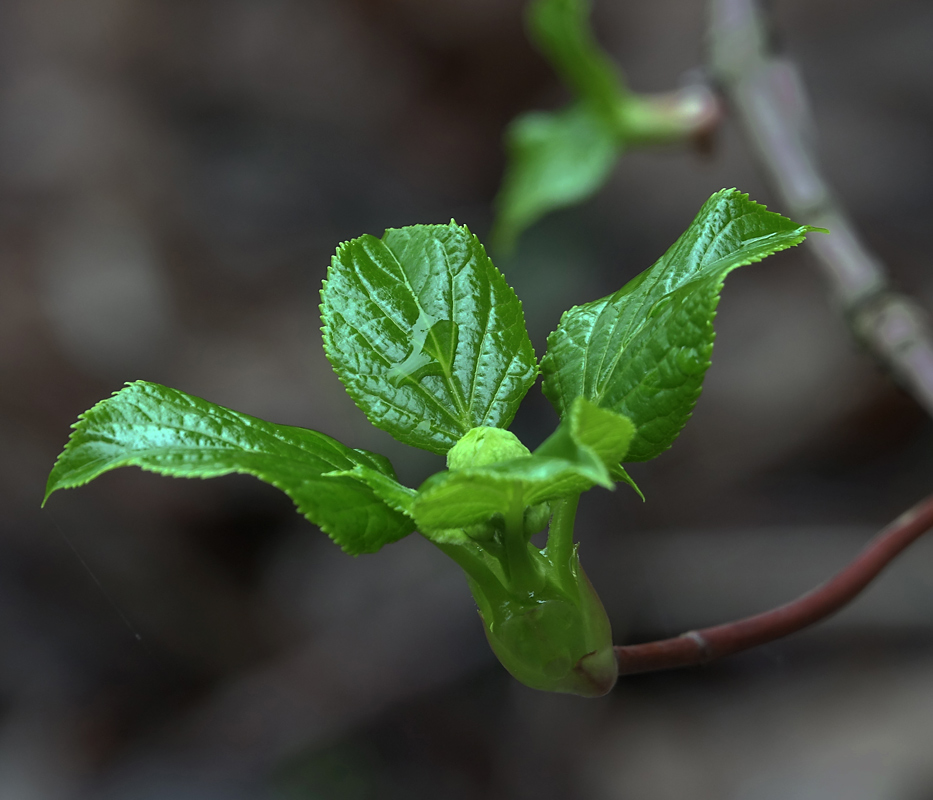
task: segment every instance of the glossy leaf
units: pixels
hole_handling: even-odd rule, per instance
[[[657,263],[610,296],[568,310],[548,340],[548,352],[542,361],[543,391],[561,415],[580,396],[630,418],[637,430],[625,460],[645,461],[668,449],[686,422],[701,391],[714,340],[713,321],[725,275],[738,267],[756,262],[767,256],[802,242],[811,227],[801,226],[749,200],[747,196],[734,190],[722,190],[708,199],[689,228]]]
[[[356,465],[352,469],[335,471],[326,473],[326,477],[347,477],[354,478],[368,485],[376,495],[391,508],[410,517],[412,502],[417,495],[416,491],[400,484],[394,477],[370,467],[360,465]]]
[[[428,479],[419,490],[411,509],[420,531],[427,532],[436,529],[459,528],[486,521],[496,514],[506,514],[516,506],[527,507],[546,501],[584,491],[595,485],[613,488],[614,484],[610,469],[624,457],[635,427],[623,416],[598,408],[581,397],[555,432],[530,456],[490,465],[440,473]]]
[[[349,554],[373,552],[413,531],[414,525],[407,516],[386,504],[367,482],[375,474],[383,485],[397,485],[390,465],[382,456],[348,448],[324,434],[302,428],[273,424],[223,407],[158,384],[139,381],[131,384],[81,415],[47,482],[46,499],[57,489],[77,487],[116,467],[131,466],[173,477],[209,478],[234,473],[248,473],[286,492],[304,516],[325,531]],[[364,470],[366,480],[345,471]]]
[[[448,225],[421,225],[388,230],[381,240],[367,235],[341,245],[333,259],[321,296],[325,352],[348,392],[370,421],[403,442],[443,454],[469,429],[480,426],[507,427],[537,374],[537,362],[526,330],[521,304],[472,232],[452,222]]]

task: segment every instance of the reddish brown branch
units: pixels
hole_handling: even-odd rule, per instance
[[[827,582],[787,604],[767,612],[729,623],[686,633],[678,637],[641,644],[615,647],[621,675],[695,665],[761,645],[796,632],[833,614],[852,600],[902,551],[933,526],[933,495],[901,516],[876,536],[852,563]]]

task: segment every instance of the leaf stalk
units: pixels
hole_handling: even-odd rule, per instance
[[[554,510],[549,529],[547,544],[544,552],[548,560],[557,568],[561,583],[565,587],[572,586],[574,581],[571,565],[574,547],[574,523],[580,497],[579,493],[561,499],[553,503]]]

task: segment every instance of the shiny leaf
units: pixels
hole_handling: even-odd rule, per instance
[[[358,464],[351,469],[335,471],[326,473],[326,477],[351,477],[363,482],[371,488],[376,495],[391,508],[410,517],[412,502],[417,495],[416,491],[398,483],[394,477],[367,466],[363,466]]]
[[[542,361],[543,391],[561,415],[580,396],[630,418],[637,430],[625,460],[640,461],[651,459],[668,448],[685,424],[700,393],[714,341],[713,321],[724,279],[732,270],[802,242],[811,227],[801,226],[753,202],[735,190],[721,190],[705,203],[693,223],[658,262],[609,297],[569,309],[548,339],[548,352]]]
[[[397,485],[390,464],[382,456],[348,448],[324,434],[302,428],[273,424],[223,407],[161,385],[140,381],[130,384],[81,415],[47,482],[46,499],[57,489],[77,487],[116,467],[131,466],[173,477],[209,478],[234,473],[248,473],[286,492],[304,516],[325,531],[349,554],[373,552],[413,531],[413,521],[380,498],[383,493],[374,492],[367,481],[377,474],[383,486]],[[365,470],[366,480],[345,471]]]
[[[348,392],[370,421],[402,442],[443,454],[468,430],[478,426],[507,427],[537,374],[537,362],[526,330],[521,304],[472,232],[452,222],[448,225],[420,225],[386,231],[382,239],[366,235],[341,245],[333,259],[321,296],[325,352]]]

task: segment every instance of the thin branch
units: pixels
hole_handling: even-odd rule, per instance
[[[722,625],[689,632],[675,638],[615,648],[621,675],[695,665],[755,647],[796,632],[833,614],[851,601],[901,552],[933,526],[933,495],[897,519],[874,538],[852,563],[827,582],[790,603],[764,613]]]
[[[795,63],[775,52],[765,19],[756,0],[710,0],[709,68],[744,128],[758,160],[792,216],[801,222],[830,229],[830,236],[809,236],[807,242],[855,336],[862,342],[929,414],[933,416],[933,334],[924,312],[915,302],[891,289],[883,263],[861,241],[852,222],[836,198],[820,169],[813,144],[814,132],[804,87]]]

